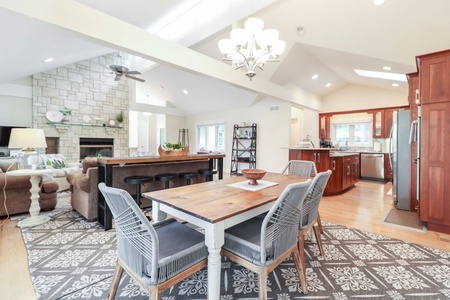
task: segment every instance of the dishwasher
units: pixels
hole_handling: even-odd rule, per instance
[[[380,153],[381,154],[375,153],[361,153],[361,178],[364,179],[377,180],[384,181],[384,154]]]

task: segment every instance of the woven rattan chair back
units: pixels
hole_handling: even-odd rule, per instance
[[[108,299],[114,299],[122,274],[124,270],[145,289],[149,290],[149,299],[159,299],[161,292],[191,275],[207,265],[207,249],[204,244],[204,236],[195,230],[178,222],[174,219],[169,219],[152,225],[128,192],[117,188],[107,187],[104,183],[100,183],[99,188],[105,200],[113,215],[117,238],[117,252],[118,260],[109,297]]]
[[[299,176],[306,177],[313,177],[317,174],[317,170],[314,162],[313,161],[301,160],[290,160],[284,169],[282,173],[282,174],[286,174]]]

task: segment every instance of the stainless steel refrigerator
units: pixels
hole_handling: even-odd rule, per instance
[[[392,193],[395,206],[399,209],[406,210],[410,210],[410,146],[409,142],[410,136],[410,110],[395,110],[393,113],[393,123],[391,131],[391,135],[390,160],[393,173],[393,186]]]

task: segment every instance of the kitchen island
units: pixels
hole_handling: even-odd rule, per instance
[[[343,152],[337,151],[333,148],[289,148],[289,160],[307,160],[312,161],[316,164],[317,172],[324,172],[329,169],[333,172],[324,191],[324,195],[331,195],[338,194],[354,186],[360,177],[360,154],[357,152]]]
[[[226,154],[207,153],[209,154],[168,155],[166,156],[130,157],[101,157],[97,158],[98,168],[98,183],[103,182],[108,186],[127,189],[123,180],[125,177],[135,175],[147,175],[152,176],[158,173],[167,173],[196,172],[200,168],[218,169],[217,170],[219,180],[223,178],[223,159]],[[99,191],[98,196],[98,222],[107,230],[112,228],[112,215],[102,195]]]

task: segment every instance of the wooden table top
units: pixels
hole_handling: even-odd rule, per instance
[[[276,200],[288,184],[306,181],[308,178],[295,176],[271,173],[267,173],[262,180],[277,183],[279,184],[256,191],[250,191],[239,188],[231,187],[226,185],[249,180],[241,176],[235,176],[226,179],[201,183],[151,192],[144,193],[143,196],[154,201],[170,206],[189,214],[198,217],[211,223],[215,223],[250,210]]]
[[[101,157],[97,158],[97,162],[101,164],[110,165],[140,164],[151,163],[171,162],[178,161],[187,161],[204,160],[214,158],[212,159],[219,158],[224,158],[226,154],[218,154],[210,153],[208,154],[191,154],[185,155],[163,156],[157,156],[135,157]]]

